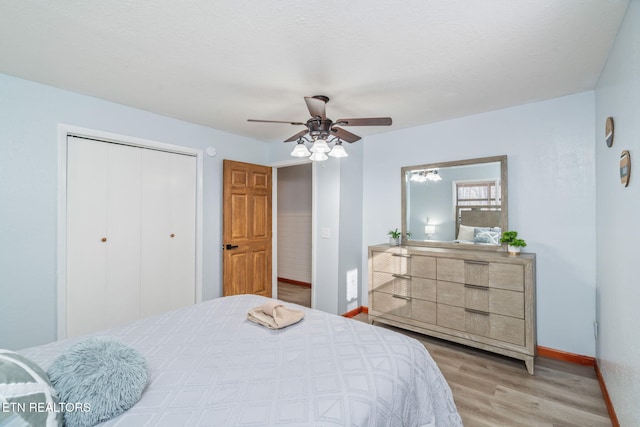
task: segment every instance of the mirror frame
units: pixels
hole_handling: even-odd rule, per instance
[[[405,179],[407,173],[415,169],[429,169],[497,162],[500,162],[501,178],[500,190],[501,192],[501,209],[500,226],[502,231],[508,231],[508,178],[507,155],[460,160],[401,167],[401,219],[402,239],[403,245],[410,246],[419,246],[473,250],[496,251],[504,250],[502,245],[478,245],[474,244],[432,240],[427,241],[413,240],[408,239],[406,234],[407,226],[406,184]]]

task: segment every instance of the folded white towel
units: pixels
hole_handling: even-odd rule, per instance
[[[249,320],[271,329],[280,329],[291,325],[300,321],[304,316],[304,312],[300,310],[292,309],[284,306],[282,302],[274,300],[252,309],[248,313],[247,318]]]

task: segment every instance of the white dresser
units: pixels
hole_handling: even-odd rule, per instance
[[[533,375],[536,345],[535,296],[535,254],[528,253],[517,256],[510,256],[503,252],[476,251],[408,246],[377,245],[369,247],[369,319],[428,335],[497,353],[525,361],[528,372]]]

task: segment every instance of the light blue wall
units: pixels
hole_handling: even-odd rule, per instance
[[[364,155],[363,251],[369,245],[388,242],[387,231],[401,225],[401,193],[400,168],[404,166],[500,155],[508,155],[509,228],[517,230],[528,243],[526,251],[537,253],[537,336],[539,345],[584,355],[595,355],[593,324],[595,315],[595,157],[593,124],[595,111],[594,92],[579,94],[404,130],[381,134],[367,138]],[[366,251],[361,265],[366,266]]]
[[[310,191],[312,179],[312,168],[310,163],[286,167],[278,169],[277,179],[278,187],[277,209],[279,214],[285,213],[294,214],[298,214],[303,213],[310,214],[312,207],[312,195]]]
[[[602,73],[596,91],[596,113],[595,120],[597,197],[596,201],[597,277],[597,318],[599,325],[599,337],[597,341],[597,360],[621,426],[639,426],[640,422],[640,260],[638,254],[640,205],[640,1],[632,0],[629,5],[626,15]],[[622,150],[629,150],[632,164],[629,186],[625,188],[621,185],[619,175],[619,160]],[[605,119],[610,116],[614,118],[614,142],[610,149],[604,142]]]
[[[314,240],[312,254],[314,269],[314,274],[312,278],[312,291],[314,295],[314,304],[315,308],[334,314],[339,314],[339,270],[340,226],[339,222],[340,202],[340,185],[341,175],[340,160],[331,159],[314,165],[315,171],[315,198],[313,202],[313,214],[315,221]],[[329,229],[329,238],[322,238],[322,229]]]
[[[362,216],[363,200],[362,196],[363,186],[363,154],[366,141],[359,141],[346,147],[350,157],[339,159],[341,167],[340,194],[340,209],[338,215],[332,214],[331,221],[338,220],[340,225],[339,234],[340,239],[338,257],[339,255],[338,282],[338,313],[343,314],[361,306],[362,296],[359,291],[357,300],[348,301],[347,290],[347,272],[355,270],[358,280],[358,289],[362,289],[361,281],[364,273],[360,270],[362,236]]]
[[[173,144],[204,149],[212,145],[219,151],[215,158],[204,156],[204,200],[203,299],[221,296],[221,198],[222,158],[265,164],[268,160],[268,144],[189,123],[0,74],[0,348],[16,349],[53,341],[56,337],[56,269],[57,149],[57,125],[61,123]]]

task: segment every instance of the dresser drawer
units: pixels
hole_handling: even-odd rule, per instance
[[[417,277],[411,277],[411,297],[417,299],[430,301],[435,302],[437,299],[437,287],[436,280]]]
[[[411,276],[415,277],[419,277],[432,279],[436,279],[436,260],[434,257],[418,255],[411,255],[410,262],[410,266]]]
[[[461,283],[450,282],[438,280],[437,283],[437,294],[436,299],[439,304],[446,304],[460,307],[464,307],[465,303],[465,289],[463,284]]]
[[[524,294],[521,292],[498,289],[475,285],[465,285],[453,282],[437,281],[437,290],[436,301],[443,304],[491,313],[515,317],[522,319],[524,318]]]
[[[375,291],[384,292],[390,294],[404,297],[408,297],[436,302],[436,287],[436,281],[432,279],[427,279],[416,277],[412,278],[408,276],[396,275],[388,273],[374,272],[371,283],[371,290]]]
[[[464,307],[486,312],[514,317],[524,319],[524,294],[521,292],[490,288],[473,285],[464,285]]]
[[[465,274],[464,283],[469,284],[523,292],[524,288],[524,270],[522,265],[517,265],[495,262],[484,262],[470,261],[466,260],[464,263],[464,270]]]
[[[489,263],[489,281],[488,285],[493,288],[496,288],[524,292],[524,266],[515,264],[497,263]]]
[[[481,262],[464,260],[464,276],[465,274],[464,283],[469,284],[483,286],[489,286],[490,266],[490,262]]]
[[[435,302],[416,299],[414,297],[411,301],[411,318],[414,320],[425,323],[434,324],[434,326],[437,322],[437,305]]]
[[[375,311],[396,316],[407,318],[411,318],[411,302],[410,298],[401,298],[397,296],[395,298],[392,294],[375,291],[371,293],[372,299],[372,309]]]
[[[443,304],[437,304],[437,325],[440,326],[475,335],[517,345],[525,345],[525,328],[523,319],[467,309],[460,307]]]
[[[437,325],[448,328],[454,329],[458,331],[465,331],[465,309],[461,307],[438,303],[437,306]]]
[[[410,256],[403,252],[394,252],[386,251],[384,252],[372,252],[372,260],[371,260],[373,271],[385,272],[395,274],[399,274],[410,275]]]
[[[435,302],[416,299],[414,298],[401,298],[382,292],[374,292],[371,294],[372,302],[372,310],[383,315],[400,317],[423,323],[426,323],[435,325],[437,322],[437,305]]]
[[[525,345],[525,331],[524,320],[507,316],[465,309],[465,332],[517,345]]]
[[[410,297],[411,293],[410,288],[411,284],[411,280],[410,276],[396,275],[389,273],[377,272],[373,272],[371,290],[385,292],[391,294],[397,294],[403,296]]]
[[[464,260],[460,259],[442,258],[437,258],[437,273],[436,278],[440,280],[452,282],[464,283],[465,278],[464,274]]]

